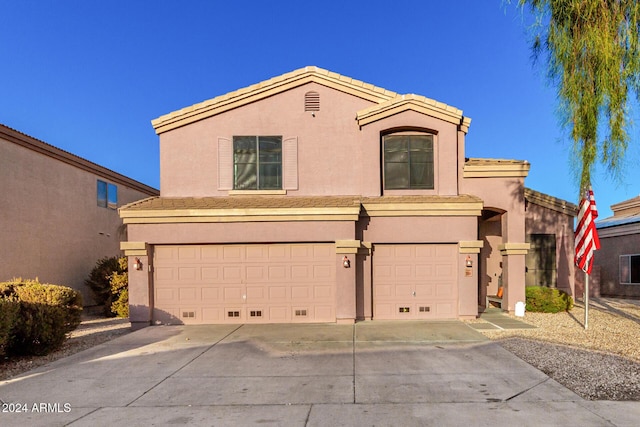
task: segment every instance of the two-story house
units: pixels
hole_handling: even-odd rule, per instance
[[[457,108],[417,95],[402,95],[316,67],[306,67],[174,112],[151,121],[160,139],[161,196],[123,206],[119,213],[128,227],[128,241],[121,245],[128,257],[145,268],[130,273],[131,324],[142,326],[152,323],[215,323],[352,322],[357,319],[451,319],[476,317],[487,293],[496,293],[499,282],[504,288],[502,309],[513,310],[516,302],[524,300],[525,256],[529,247],[525,233],[525,179],[531,166],[526,161],[465,158],[465,139],[471,120]]]

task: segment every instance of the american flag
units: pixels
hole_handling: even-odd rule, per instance
[[[580,202],[577,227],[575,233],[575,259],[576,265],[586,273],[591,274],[593,264],[592,260],[594,251],[601,248],[595,224],[595,220],[598,215],[593,192],[591,188],[589,188]]]

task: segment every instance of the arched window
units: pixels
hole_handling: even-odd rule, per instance
[[[384,177],[384,188],[389,190],[398,189],[434,189],[434,138],[432,134],[416,132],[402,132],[383,135]]]

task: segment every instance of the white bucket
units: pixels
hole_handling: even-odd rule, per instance
[[[515,305],[515,316],[520,317],[524,317],[525,313],[525,303],[521,301],[517,301]]]

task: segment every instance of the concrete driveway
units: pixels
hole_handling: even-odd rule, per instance
[[[640,402],[587,402],[461,322],[375,322],[355,324],[168,326],[148,327],[43,367],[11,380],[0,382],[0,425],[56,426],[151,425],[213,425],[360,426],[364,425],[415,426],[470,425],[477,426],[527,425],[635,426],[640,415]]]

